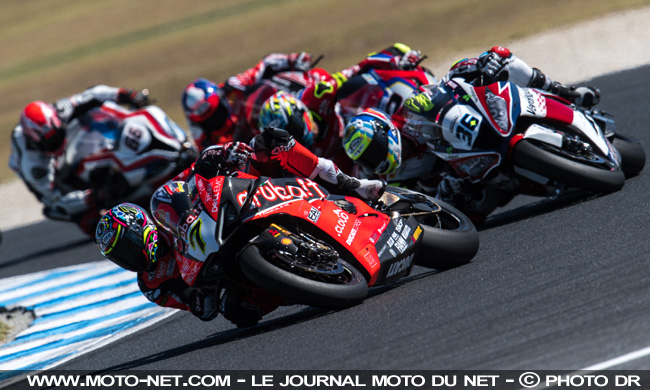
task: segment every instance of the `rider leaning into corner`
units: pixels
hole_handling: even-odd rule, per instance
[[[369,53],[364,60],[359,63],[332,74],[332,76],[337,82],[339,86],[352,77],[359,74],[365,73],[372,69],[393,70],[422,70],[432,74],[431,71],[419,65],[423,58],[421,52],[401,43],[396,43],[378,52]]]
[[[479,193],[485,189],[481,183],[473,184],[467,180],[456,177],[453,173],[446,172],[430,181],[426,181],[425,171],[431,172],[436,161],[435,156],[426,153],[429,136],[419,131],[411,131],[405,116],[408,103],[391,117],[393,124],[400,130],[402,138],[402,164],[388,182],[399,182],[405,180],[417,179],[416,189],[433,194],[442,200],[462,209],[477,222],[481,221],[502,202],[498,199],[492,199]],[[582,86],[568,86],[552,80],[538,69],[531,67],[504,47],[496,46],[476,57],[457,61],[440,82],[444,83],[453,78],[461,78],[474,86],[484,86],[499,81],[509,81],[523,87],[537,88],[560,96],[579,106],[589,108],[598,103],[600,99],[600,92],[597,88]],[[435,85],[421,87],[422,94],[426,95],[427,91]],[[350,152],[346,147],[346,153],[350,156]],[[478,191],[479,195],[469,195]]]
[[[233,141],[237,131],[247,126],[244,110],[243,102],[248,93],[249,89],[259,83],[262,79],[271,77],[275,73],[292,70],[307,71],[311,68],[313,62],[311,54],[304,52],[287,54],[275,53],[267,55],[256,66],[229,78],[218,85],[211,81],[204,78],[199,78],[191,82],[185,89],[182,96],[182,106],[192,135],[200,152],[210,145],[221,144]]]
[[[400,43],[397,43],[380,51],[371,53],[359,63],[344,69],[331,75],[320,69],[319,77],[294,96],[288,92],[280,91],[268,98],[260,109],[258,128],[262,128],[270,126],[287,130],[298,142],[305,146],[317,155],[334,161],[338,167],[348,174],[354,173],[352,168],[353,162],[342,151],[342,140],[345,124],[338,108],[339,89],[349,78],[375,69],[396,70],[418,70],[429,71],[419,65],[422,59],[421,52]]]
[[[41,101],[30,102],[21,112],[19,124],[13,130],[11,140],[11,153],[8,166],[16,173],[43,204],[43,213],[48,217],[67,218],[75,222],[88,234],[92,236],[98,219],[98,214],[95,205],[101,195],[89,190],[66,190],[57,184],[66,180],[57,169],[57,160],[65,152],[67,128],[73,120],[82,118],[89,110],[101,106],[106,100],[129,105],[135,108],[140,108],[149,104],[148,90],[141,91],[98,85],[72,96],[60,99],[52,104]]]
[[[224,291],[217,285],[211,289],[190,287],[182,280],[174,255],[182,255],[184,245],[164,226],[157,225],[154,219],[140,206],[124,203],[113,208],[102,218],[97,226],[95,239],[103,255],[125,269],[137,272],[139,287],[146,297],[160,306],[186,310],[205,321],[213,320],[220,311],[226,318],[239,327],[255,326],[262,317],[286,302],[266,291],[245,286],[231,287]],[[361,197],[368,200],[377,200],[385,187],[385,183],[377,180],[359,180],[342,173],[332,161],[318,157],[296,141],[284,129],[266,128],[249,143],[233,142],[206,148],[192,166],[172,180],[185,182],[193,173],[208,178],[229,172],[237,176],[250,178],[259,175],[276,177],[288,174],[317,180],[333,192]]]

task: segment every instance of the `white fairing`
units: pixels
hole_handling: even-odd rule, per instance
[[[193,258],[203,262],[212,254],[218,252],[220,246],[216,240],[214,232],[217,231],[216,222],[211,218],[209,214],[204,211],[202,211],[198,218],[190,225],[184,234],[187,245],[186,252]]]
[[[575,111],[573,119],[572,126],[581,131],[591,141],[590,144],[595,146],[605,155],[620,163],[620,159],[612,145],[608,142],[600,128],[591,120],[586,117],[581,111]]]
[[[471,150],[478,135],[483,117],[476,110],[469,106],[465,105],[457,104],[450,109],[444,116],[442,126],[444,138],[454,148],[462,150]]]

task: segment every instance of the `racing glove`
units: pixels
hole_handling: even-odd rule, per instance
[[[253,151],[251,147],[245,143],[241,142],[229,142],[223,145],[213,145],[203,150],[197,159],[194,166],[194,172],[205,178],[212,178],[222,169],[228,170],[234,167],[239,168],[248,161]]]
[[[121,88],[118,94],[118,103],[125,103],[130,105],[136,108],[141,108],[146,106],[150,104],[149,93],[148,89],[144,89],[140,91]]]
[[[496,46],[479,56],[477,64],[477,69],[487,80],[487,82],[492,82],[506,64],[506,60],[512,55],[509,49],[500,46]]]
[[[393,66],[400,70],[411,70],[415,69],[422,58],[421,52],[417,50],[408,50],[404,55],[395,57],[393,59],[397,63]]]
[[[313,59],[310,53],[304,52],[298,53],[293,53],[289,55],[289,64],[292,69],[302,71],[304,72],[309,70],[312,67]]]
[[[245,164],[251,156],[253,150],[247,143],[236,141],[238,142],[228,142],[223,146],[224,150],[224,158],[226,163],[235,165],[239,166]]]

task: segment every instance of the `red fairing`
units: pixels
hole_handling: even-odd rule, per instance
[[[553,120],[558,121],[565,124],[572,124],[574,116],[574,111],[568,106],[556,100],[547,98],[546,101],[546,118]]]
[[[218,220],[219,205],[223,188],[224,178],[223,176],[218,176],[210,180],[208,180],[197,174],[195,177],[196,184],[200,198],[213,219]]]
[[[318,209],[321,217],[314,223],[322,230],[335,239],[345,248],[349,250],[370,275],[369,285],[373,285],[376,281],[380,267],[379,258],[375,245],[376,241],[386,228],[390,219],[387,215],[379,213],[357,198],[346,197],[356,208],[356,214],[349,213],[339,208],[331,202],[313,202],[309,204],[304,204],[300,210],[302,215],[308,213],[312,207]]]
[[[379,213],[361,200],[353,197],[346,197],[346,200],[356,208],[356,213],[347,212],[337,206],[332,202],[325,199],[327,192],[317,184],[307,179],[296,178],[295,181],[286,182],[283,186],[277,185],[270,181],[259,187],[252,201],[251,207],[259,207],[263,210],[254,215],[250,220],[265,218],[277,214],[285,214],[292,215],[314,224],[326,234],[334,239],[351,253],[370,275],[370,284],[373,285],[379,275],[380,264],[379,259],[375,246],[376,241],[387,227],[390,219],[387,215]],[[238,201],[241,206],[248,195],[245,190],[236,195]]]
[[[417,88],[420,86],[429,84],[430,82],[423,71],[403,70],[374,70],[383,80],[389,80],[395,78],[399,78],[407,80],[412,83],[413,87]]]
[[[503,58],[507,58],[511,56],[511,53],[509,49],[504,47],[499,46],[495,46],[491,48],[490,51],[495,53],[499,55],[499,56]]]

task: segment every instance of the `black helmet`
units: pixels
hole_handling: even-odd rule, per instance
[[[137,272],[149,271],[153,269],[157,260],[156,256],[159,249],[157,228],[152,219],[142,207],[129,203],[121,203],[110,210],[101,218],[96,228],[95,239],[98,246],[103,255],[124,269]]]

